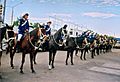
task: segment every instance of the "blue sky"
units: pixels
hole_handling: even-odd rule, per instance
[[[105,34],[114,35],[118,37],[120,37],[120,4],[120,0],[7,0],[7,5],[8,7],[6,9],[6,22],[9,23],[10,23],[11,10],[10,6],[13,6],[21,2],[23,2],[23,3],[14,8],[14,20],[18,17],[23,13],[25,12],[29,12],[30,14],[30,18],[29,16],[30,21],[35,22],[45,22],[49,20],[50,20],[49,16],[56,16],[54,17],[64,20],[62,21],[67,21],[75,23],[93,30],[99,33]]]

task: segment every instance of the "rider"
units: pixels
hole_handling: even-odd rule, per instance
[[[44,28],[46,31],[46,38],[47,38],[45,42],[42,47],[43,47],[43,50],[48,50],[49,42],[48,40],[50,35],[51,35],[51,27],[49,26],[53,23],[50,21],[49,22],[48,20],[47,25],[43,24]]]
[[[49,37],[51,34],[51,27],[49,26],[53,23],[50,21],[49,22],[48,20],[47,25],[44,26],[44,27],[46,31],[46,35]]]
[[[26,13],[21,17],[23,18],[19,19],[19,24],[18,31],[17,44],[17,49],[19,53],[18,46],[20,46],[20,42],[21,38],[25,35],[26,32],[29,32],[29,23],[28,18],[29,14],[27,13]]]

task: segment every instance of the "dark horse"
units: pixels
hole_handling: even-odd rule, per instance
[[[76,43],[79,48],[77,49],[75,54],[77,55],[77,54],[80,49],[81,53],[80,59],[83,60],[83,56],[85,61],[86,59],[86,53],[89,51],[91,51],[91,58],[94,58],[95,54],[96,44],[97,46],[96,38],[92,38],[92,39],[86,36],[80,35],[82,36],[76,37]]]
[[[49,50],[48,48],[49,54],[49,69],[55,68],[54,67],[54,61],[56,53],[60,46],[58,45],[61,44],[59,43],[64,44],[64,41],[61,40],[61,37],[64,37],[64,40],[67,34],[66,27],[63,27],[61,28],[52,36],[50,36],[49,45]],[[61,43],[61,42],[62,42],[63,43]]]
[[[73,57],[74,49],[75,51],[77,46],[76,39],[77,38],[68,36],[66,39],[66,43],[65,48],[64,48],[67,52],[66,65],[68,65],[68,59],[70,55],[71,59],[71,65],[74,65],[73,61]]]
[[[65,26],[61,28],[53,35],[49,37],[48,44],[46,50],[49,51],[49,69],[55,68],[54,67],[54,61],[57,50],[60,50],[67,51],[66,64],[67,65],[68,65],[68,61],[67,63],[69,56],[71,56],[71,65],[73,65],[73,53],[76,48],[75,39],[76,38],[67,35],[66,24]],[[43,44],[43,45],[44,46],[41,48],[45,49],[43,47],[44,47],[47,46]],[[35,58],[34,61],[35,63]]]
[[[12,30],[14,26],[15,25],[11,26],[8,26],[8,24],[4,24],[6,25],[1,28],[0,29],[0,66],[1,64],[2,51],[2,41],[4,37],[5,39],[7,29],[11,29]]]
[[[90,48],[89,45],[88,40],[85,36],[81,35],[81,36],[76,37],[76,43],[78,48],[76,49],[76,53],[75,53],[77,57],[78,51],[82,52],[81,53],[80,59],[83,60],[83,57],[85,61],[86,59],[86,54]]]
[[[22,52],[22,63],[20,69],[20,73],[23,73],[23,65],[25,61],[25,55],[29,53],[30,55],[30,62],[32,73],[36,73],[35,72],[33,65],[33,63],[34,55],[38,52],[36,52],[38,48],[41,44],[42,43],[38,40],[40,40],[40,36],[44,36],[45,34],[45,29],[39,28],[37,28],[35,29],[29,33],[26,33],[24,37],[23,38],[22,40],[21,38],[20,45]],[[13,61],[14,53],[12,55],[11,64],[14,68],[13,64]],[[16,47],[14,50],[15,53],[15,50],[16,52]]]
[[[2,51],[2,41],[4,37],[5,39],[7,29],[13,29],[14,26],[8,26],[8,24],[7,24],[1,28],[0,29],[0,65],[1,67],[1,63]],[[1,74],[0,76],[0,80],[2,78]]]

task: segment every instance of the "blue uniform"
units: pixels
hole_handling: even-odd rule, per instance
[[[19,30],[18,29],[18,34],[20,34],[24,35],[25,31],[28,30],[29,30],[29,24],[28,20],[26,20],[22,18],[23,19],[19,19],[20,24],[18,28]]]
[[[91,44],[95,39],[95,36],[93,34],[89,36],[89,40]]]
[[[51,30],[50,26],[46,25],[44,27],[46,31],[46,35],[51,35]]]

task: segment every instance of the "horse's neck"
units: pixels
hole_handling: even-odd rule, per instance
[[[0,44],[3,39],[5,35],[7,27],[2,27],[4,28],[0,28]]]
[[[86,43],[88,43],[87,38],[85,38],[84,41]]]
[[[61,33],[62,29],[63,28],[60,29],[53,35],[54,39],[57,39]]]
[[[24,35],[26,36],[21,40],[21,47],[23,48],[27,45],[28,45],[29,40],[30,38],[29,34]]]

